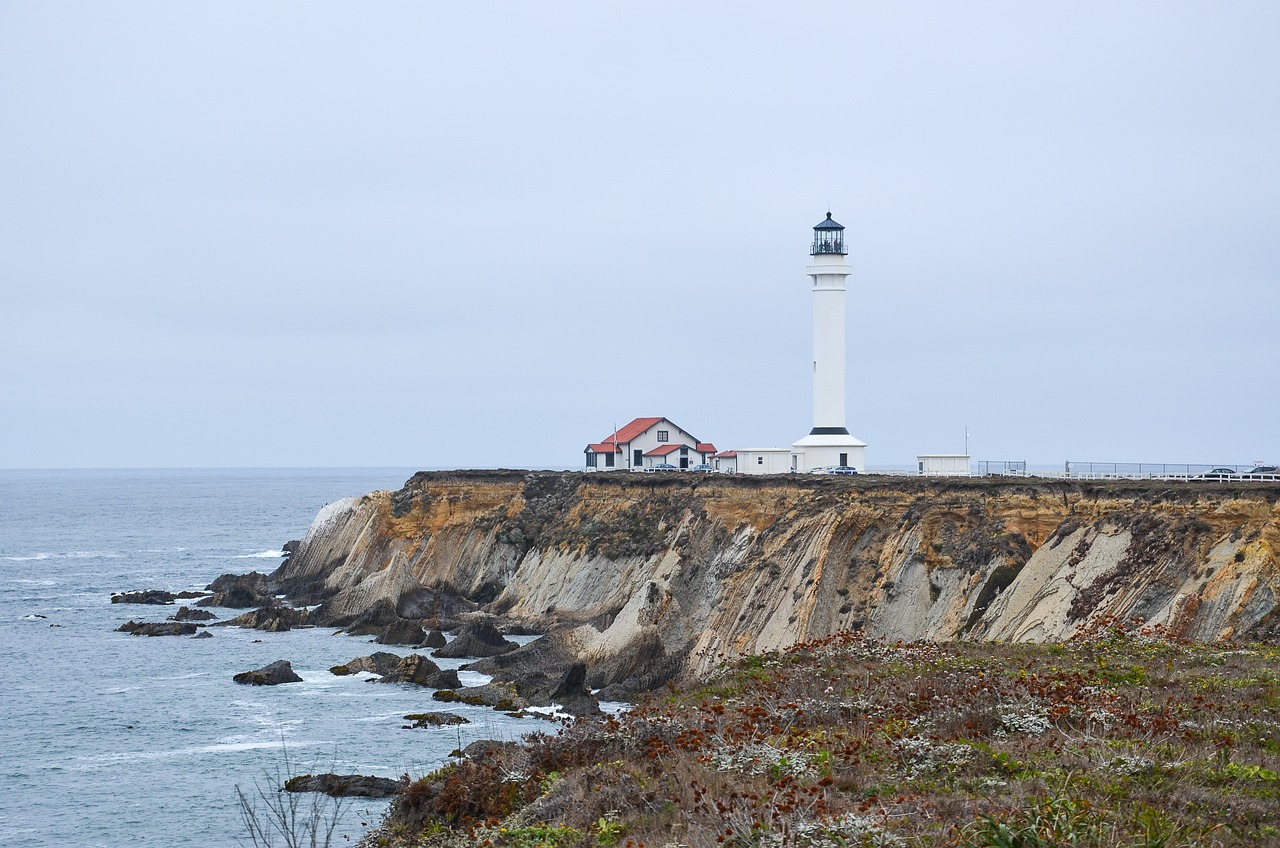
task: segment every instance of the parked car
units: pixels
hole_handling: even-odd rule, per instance
[[[1262,475],[1273,476],[1280,475],[1280,467],[1272,466],[1258,466],[1245,473],[1248,476]]]
[[[676,471],[680,470],[675,465],[665,464],[656,464],[645,469],[647,472],[670,471]]]
[[[830,472],[831,466],[823,466],[819,467],[815,467],[808,470],[808,473],[813,474],[825,474]]]
[[[1223,468],[1215,468],[1203,474],[1197,475],[1198,479],[1220,480],[1231,479],[1237,476],[1235,469],[1222,467]]]
[[[712,473],[715,469],[709,464],[704,464],[696,465],[688,469],[690,472],[701,473]]]
[[[826,473],[840,475],[855,475],[859,473],[856,468],[847,466],[835,466],[827,469]]]

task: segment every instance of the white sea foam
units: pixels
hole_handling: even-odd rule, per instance
[[[250,554],[232,556],[231,559],[258,558],[278,558],[284,556],[284,550],[268,550]]]
[[[23,556],[8,556],[0,557],[0,560],[12,561],[16,562],[31,561],[50,559],[52,555],[45,552],[41,552],[33,555]]]
[[[459,670],[458,675],[459,681],[463,687],[471,687],[487,685],[493,680],[492,676],[472,671]]]

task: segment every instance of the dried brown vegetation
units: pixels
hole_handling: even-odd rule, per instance
[[[782,846],[914,845],[927,846],[1087,846],[1280,845],[1280,671],[1274,646],[1188,645],[1161,632],[1105,620],[1077,639],[1059,644],[885,643],[848,632],[735,663],[696,689],[657,692],[620,719],[578,723],[553,736],[532,736],[522,745],[499,746],[417,781],[397,802],[375,845],[593,846],[597,845]]]

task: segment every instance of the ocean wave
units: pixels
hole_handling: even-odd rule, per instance
[[[231,559],[256,558],[278,558],[284,556],[284,550],[268,550],[250,554],[232,556]]]
[[[125,555],[116,552],[98,551],[72,551],[58,553],[40,552],[30,555],[8,556],[0,556],[0,560],[17,562],[34,561],[53,559],[112,559],[121,558]]]

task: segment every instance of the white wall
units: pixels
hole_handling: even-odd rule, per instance
[[[722,457],[720,458],[714,458],[708,461],[718,470],[727,473],[735,473],[737,470],[737,457]]]
[[[703,461],[693,457],[700,456],[695,450],[697,441],[695,437],[679,428],[668,420],[664,419],[626,445],[626,455],[619,457],[621,467],[633,467],[631,462],[635,450],[648,451],[665,444],[676,444],[687,445],[690,449],[691,466]],[[673,461],[671,455],[662,458],[644,457],[644,467],[667,462],[679,468],[679,455],[676,451]],[[666,430],[669,434],[668,442],[659,442],[657,436],[658,430]]]
[[[922,476],[970,476],[970,456],[966,455],[917,455],[917,472]]]
[[[791,472],[792,450],[787,448],[759,448],[757,449],[737,449],[737,472],[744,474],[782,474]]]
[[[803,452],[799,457],[798,471],[808,471],[815,468],[841,465],[840,454],[847,454],[847,460],[844,464],[854,468],[862,474],[865,470],[865,445],[835,445],[833,446],[807,446],[803,448]]]

